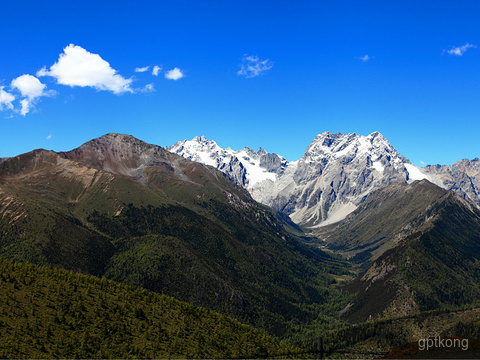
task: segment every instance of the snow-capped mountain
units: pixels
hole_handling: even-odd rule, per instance
[[[396,182],[411,182],[425,177],[418,168],[413,165],[404,157],[398,153],[380,133],[376,132],[366,136],[355,134],[332,134],[327,132],[317,135],[300,159],[289,164],[283,176],[272,185],[271,197],[258,200],[290,214],[292,220],[299,224],[309,226],[326,225],[340,220],[353,211],[372,192]]]
[[[423,170],[410,163],[408,159],[399,154],[381,134],[376,132],[366,136],[325,132],[316,136],[300,159],[289,163],[282,157],[276,154],[271,154],[260,148],[257,152],[247,148],[238,151],[220,148],[215,142],[202,137],[196,137],[190,141],[180,141],[167,149],[188,159],[201,162],[215,167],[226,173],[235,181],[246,188],[255,200],[289,214],[293,221],[304,226],[321,226],[341,220],[355,209],[370,193],[393,183],[404,182],[430,178]]]
[[[279,176],[283,173],[288,163],[284,158],[276,154],[271,154],[260,148],[257,152],[247,147],[241,150],[235,151],[229,148],[225,149],[219,147],[215,141],[206,139],[204,136],[198,136],[191,140],[179,141],[172,146],[165,148],[190,160],[199,162],[216,167],[229,175],[233,181],[251,191],[256,184],[268,180],[275,182]]]

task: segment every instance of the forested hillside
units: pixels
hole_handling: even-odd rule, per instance
[[[263,357],[295,350],[264,332],[217,313],[139,288],[135,288],[92,276],[83,275],[60,269],[19,263],[0,258],[0,358],[218,358]]]

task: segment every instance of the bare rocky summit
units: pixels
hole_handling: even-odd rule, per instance
[[[142,177],[144,176],[144,171],[147,166],[156,166],[161,165],[162,161],[172,158],[170,153],[159,146],[148,144],[129,135],[110,133],[99,138],[94,139],[71,151],[59,153],[69,160],[82,162],[86,162],[104,170],[117,174]]]

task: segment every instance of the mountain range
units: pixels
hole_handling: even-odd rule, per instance
[[[300,339],[323,332],[339,343],[350,345],[359,339],[385,345],[393,335],[363,321],[425,315],[434,310],[477,306],[480,299],[480,214],[478,193],[480,164],[478,159],[461,161],[450,166],[416,167],[396,151],[379,132],[365,136],[324,132],[317,136],[300,159],[293,162],[265,151],[221,149],[214,141],[202,137],[180,142],[167,149],[144,142],[131,136],[111,133],[90,141],[71,151],[57,152],[39,149],[0,161],[0,256],[16,261],[47,265],[91,275],[142,288],[225,314],[285,339]],[[348,326],[349,341],[340,340],[347,322],[360,322],[361,333]],[[413,341],[401,327],[392,330],[406,341]],[[450,328],[465,329],[452,323]],[[401,345],[392,340],[388,346]],[[11,282],[5,275],[0,280]],[[475,324],[465,328],[477,329]]]
[[[227,174],[233,181],[247,189],[254,199],[277,210],[287,213],[295,223],[305,227],[313,228],[330,224],[343,219],[360,205],[373,192],[395,183],[410,183],[416,180],[426,179],[447,190],[452,190],[478,207],[480,206],[480,159],[463,160],[450,166],[428,166],[421,168],[414,165],[406,158],[397,152],[389,142],[380,133],[375,132],[367,136],[325,132],[316,136],[301,158],[295,161],[289,162],[280,155],[268,153],[261,148],[257,151],[247,148],[237,151],[221,148],[212,140],[208,140],[204,137],[196,137],[192,140],[180,141],[166,149],[189,159],[213,166]]]
[[[406,158],[398,153],[380,133],[376,132],[366,136],[325,132],[316,136],[299,160],[291,162],[276,154],[268,154],[263,148],[256,152],[247,148],[239,151],[223,150],[213,141],[200,137],[179,142],[167,149],[187,158],[207,163],[223,171],[234,181],[245,187],[256,200],[288,214],[292,220],[311,233],[310,242],[341,255],[356,267],[359,276],[343,288],[356,295],[342,312],[343,316],[351,321],[360,321],[391,316],[406,316],[446,306],[471,304],[480,299],[480,290],[478,281],[480,257],[480,159],[462,160],[452,165],[416,167]]]

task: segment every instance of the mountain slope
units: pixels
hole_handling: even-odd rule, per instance
[[[346,264],[318,250],[303,246],[285,230],[285,225],[274,212],[252,200],[247,191],[231,182],[226,175],[212,167],[193,162],[127,135],[108,134],[69,152],[60,153],[38,150],[0,162],[0,255],[41,264],[49,264],[85,273],[104,276],[136,286],[141,286],[228,314],[278,333],[285,331],[286,321],[300,322],[317,316],[315,309],[337,292],[329,286],[336,281],[328,274],[345,272]]]
[[[431,211],[433,204],[442,201],[451,194],[427,181],[423,180],[410,185],[399,183],[393,184],[374,193],[342,222],[318,229],[315,234],[327,244],[328,248],[340,253],[355,263],[362,265],[376,259],[386,251],[398,245],[401,240],[410,235],[428,228],[435,216]]]
[[[360,264],[367,267],[360,277],[345,287],[356,295],[351,304],[344,311],[346,317],[356,321],[366,320],[371,316],[398,316],[449,306],[458,306],[472,303],[480,299],[480,284],[478,280],[480,273],[480,211],[459,196],[444,190],[424,180],[409,185],[399,184],[380,190],[374,194],[346,220],[328,229],[322,229],[321,237],[332,247],[349,255]]]

